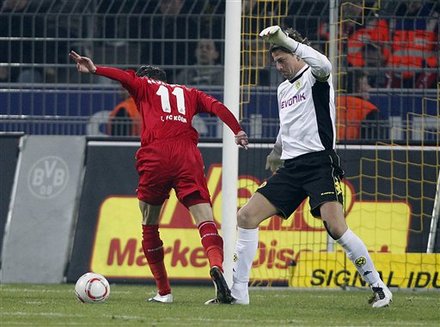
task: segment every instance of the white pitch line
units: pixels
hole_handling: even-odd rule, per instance
[[[33,313],[18,311],[16,312],[2,312],[2,316],[29,316],[58,317],[68,317],[72,318],[89,317],[85,315],[73,314],[68,314],[52,312],[47,312]]]
[[[8,326],[13,326],[15,325],[20,326],[29,326],[36,327],[35,322],[22,322],[17,321],[13,322],[8,322]],[[63,321],[62,326],[85,326],[89,327],[90,326],[90,322],[64,322]],[[95,322],[94,321],[93,326],[107,326],[110,324],[107,322],[98,322],[100,323]],[[45,324],[41,326],[47,326],[47,324]]]
[[[4,288],[0,287],[0,293],[3,292],[10,292],[14,293],[20,291],[20,292],[33,293],[70,293],[74,294],[73,288],[72,290],[58,290],[38,289],[32,289],[12,288]],[[117,291],[119,290],[113,291],[112,289],[112,294],[129,294],[132,292],[128,291]]]
[[[74,291],[66,290],[57,290],[39,289],[30,289],[24,288],[26,289],[20,288],[0,288],[0,292],[17,292],[36,293],[63,293],[72,292]]]
[[[218,323],[219,321],[215,319],[204,318],[194,319],[181,319],[177,322],[175,318],[162,317],[159,321],[150,321],[150,323],[154,323],[154,325],[158,326],[172,322],[174,326],[186,326],[189,324],[199,324],[202,326],[207,324],[205,323]],[[38,313],[16,312],[2,312],[2,316],[25,316],[30,317],[34,316],[76,318],[85,318],[85,315],[73,314],[50,313],[46,312]],[[259,321],[265,325],[276,324],[285,324],[287,325],[296,324],[300,325],[308,322],[303,320],[293,319],[286,319],[282,320],[265,320]],[[131,320],[143,320],[147,319],[147,316],[108,315],[104,315],[104,317],[112,319]],[[251,319],[222,319],[222,324],[228,325],[236,323],[243,324],[247,323],[251,324],[255,324],[255,320]],[[387,325],[406,326],[424,326],[423,322],[418,323],[413,321],[409,322],[399,321],[387,321]],[[66,321],[62,323],[65,326],[69,325],[86,326],[90,325],[86,322],[84,323],[78,322],[68,322]],[[13,322],[9,325],[26,325],[33,326],[34,323]],[[102,325],[107,325],[110,323],[103,321]],[[347,325],[340,325],[343,326],[353,326],[349,324]],[[100,322],[99,324],[94,323],[94,325],[101,325]],[[364,325],[368,327],[368,324]]]

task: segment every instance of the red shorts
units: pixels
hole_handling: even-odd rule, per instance
[[[139,181],[137,191],[137,195],[138,199],[152,205],[161,205],[167,199],[172,188],[176,191],[176,194],[179,201],[188,208],[193,205],[201,203],[210,203],[210,197],[204,172],[204,165],[202,156],[196,144],[191,140],[184,140],[174,139],[155,142],[139,149],[136,154],[136,166],[139,176]]]

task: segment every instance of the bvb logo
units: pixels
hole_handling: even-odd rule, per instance
[[[60,194],[64,190],[68,183],[69,179],[69,170],[65,161],[61,158],[57,156],[48,156],[41,158],[33,164],[29,171],[28,180],[28,186],[32,194],[38,198],[43,199],[50,199]]]
[[[366,258],[363,256],[359,257],[355,260],[355,262],[356,266],[360,267],[366,264]]]

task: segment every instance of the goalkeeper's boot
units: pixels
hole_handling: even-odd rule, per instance
[[[158,292],[155,296],[148,299],[148,302],[166,303],[173,303],[173,296],[171,293],[164,295],[160,295]]]
[[[231,292],[225,280],[222,272],[220,268],[216,266],[213,266],[210,271],[210,275],[214,284],[216,292],[216,298],[206,301],[205,304],[230,304],[234,302],[234,298],[232,297]]]
[[[388,287],[384,284],[382,280],[380,280],[380,281],[370,286],[374,294],[373,295],[368,302],[373,305],[371,306],[374,308],[378,308],[385,307],[389,306],[392,301],[392,294]]]

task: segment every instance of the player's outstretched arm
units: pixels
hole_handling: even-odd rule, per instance
[[[70,58],[75,61],[77,66],[77,70],[82,73],[90,73],[95,74],[109,78],[114,80],[120,82],[125,89],[127,89],[132,96],[137,97],[139,92],[139,84],[141,83],[135,75],[134,71],[131,72],[112,67],[96,66],[90,58],[80,55],[72,50],[69,54]]]
[[[72,50],[71,50],[69,54],[69,57],[75,61],[77,66],[77,70],[82,73],[95,73],[97,68],[91,59],[87,57],[79,55],[79,54]]]

